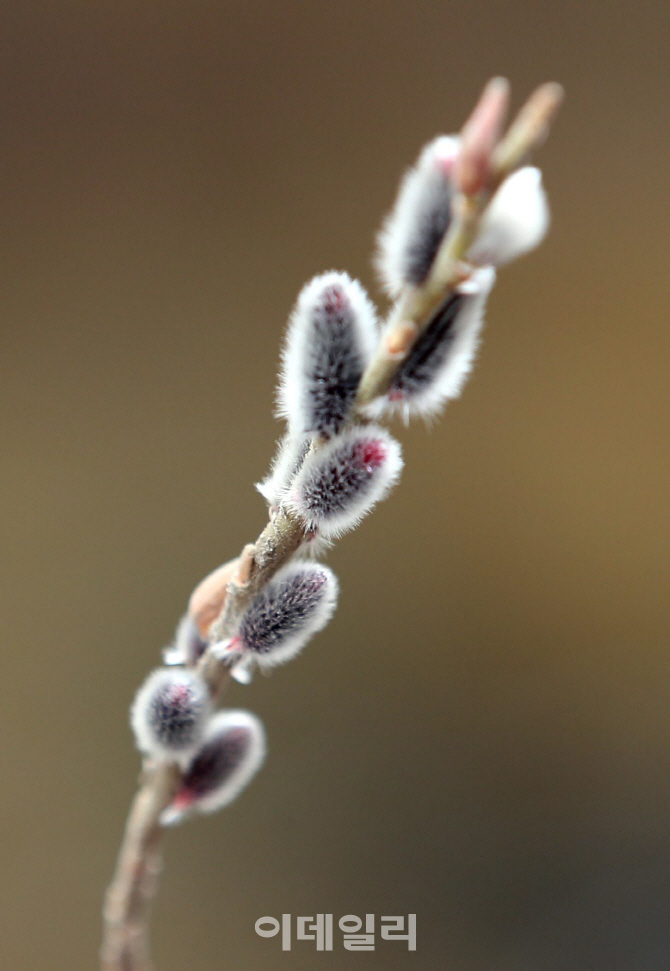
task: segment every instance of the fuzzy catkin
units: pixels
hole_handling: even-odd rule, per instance
[[[174,645],[164,650],[164,660],[166,664],[185,664],[192,668],[204,653],[207,647],[207,642],[203,639],[193,618],[187,613],[181,618],[176,631]]]
[[[517,258],[539,245],[546,233],[550,222],[549,206],[542,184],[541,170],[527,166],[516,171],[505,180],[495,194],[482,218],[478,235],[468,253],[468,259],[479,266],[489,264],[500,266]]]
[[[453,172],[460,142],[456,136],[440,136],[425,146],[416,164],[406,175],[402,183],[393,209],[386,219],[378,238],[376,265],[385,288],[396,297],[405,285],[421,285],[428,276],[440,245],[449,227],[452,217],[452,203],[455,192]]]
[[[214,715],[208,723],[201,745],[186,768],[179,791],[172,804],[163,814],[162,823],[171,824],[178,822],[191,810],[207,813],[223,808],[235,799],[251,780],[263,763],[266,752],[266,735],[261,721],[250,712],[239,710],[225,710]]]
[[[288,661],[298,653],[312,636],[326,625],[333,613],[337,602],[338,588],[337,579],[330,569],[318,563],[295,561],[281,569],[250,605],[243,616],[235,639],[242,650],[248,652],[262,666],[268,667]]]
[[[391,397],[397,392],[410,399],[434,381],[453,344],[456,332],[455,324],[465,298],[463,294],[456,292],[450,296],[438,310],[411,349],[409,353],[393,377],[390,387]]]
[[[260,482],[256,484],[256,488],[265,499],[271,509],[279,506],[292,481],[300,469],[309,450],[312,439],[312,435],[294,435],[289,431],[280,442],[268,476]]]
[[[375,425],[350,429],[321,449],[309,455],[293,483],[287,500],[289,507],[305,521],[307,527],[327,539],[337,536],[355,527],[377,502],[385,497],[398,479],[403,464],[400,446],[385,429]]]
[[[131,709],[131,723],[139,749],[146,754],[156,758],[187,758],[200,743],[205,724],[210,712],[210,700],[207,686],[199,676],[188,670],[176,668],[160,668],[150,674],[138,691]]]
[[[368,411],[373,416],[396,411],[406,416],[418,415],[429,416],[440,410],[447,400],[458,396],[472,368],[483,324],[486,301],[495,281],[495,272],[492,267],[486,267],[474,272],[438,309],[393,377],[388,395],[373,402]]]
[[[362,286],[344,273],[330,272],[314,278],[301,292],[289,323],[283,355],[283,368],[278,391],[278,413],[288,420],[290,434],[296,438],[309,433],[329,437],[338,433],[349,416],[362,374],[374,351],[378,336],[376,312]]]

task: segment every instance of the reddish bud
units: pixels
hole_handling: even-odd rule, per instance
[[[261,722],[255,715],[245,711],[232,710],[221,712],[213,716],[208,723],[201,745],[186,768],[180,788],[172,803],[163,813],[161,821],[165,826],[179,822],[193,811],[207,813],[220,809],[233,801],[261,767],[266,751],[265,733]]]

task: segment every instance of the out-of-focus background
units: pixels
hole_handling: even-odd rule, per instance
[[[661,3],[408,2],[74,2],[6,3],[0,13],[0,130],[2,134],[2,516],[4,635],[1,966],[12,971],[66,971],[96,967],[101,903],[139,767],[126,717],[131,697],[171,634],[195,582],[259,533],[265,508],[252,486],[266,471],[280,427],[272,417],[275,372],[284,323],[300,286],[317,271],[345,267],[380,297],[370,262],[374,233],[393,198],[400,175],[429,137],[458,129],[491,74],[511,77],[516,105],[541,80],[561,80],[569,99],[540,156],[555,219],[543,248],[504,271],[490,303],[484,347],[464,395],[432,429],[396,427],[408,463],[398,490],[328,557],[342,584],[341,604],[334,620],[298,661],[229,694],[229,704],[251,708],[266,721],[270,752],[265,770],[232,808],[172,832],[153,933],[159,971],[443,968],[458,971],[658,971],[670,962],[670,860],[669,337],[667,279],[668,5]],[[417,915],[418,949],[379,940],[373,953],[315,952],[313,943],[296,941],[290,954],[253,932],[257,917],[320,914]]]

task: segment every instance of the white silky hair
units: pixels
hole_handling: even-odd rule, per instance
[[[198,796],[183,810],[171,805],[162,813],[161,822],[165,825],[175,825],[193,812],[210,813],[222,808],[234,801],[259,770],[265,759],[267,747],[265,730],[260,719],[249,711],[241,710],[224,710],[214,715],[208,722],[199,750],[193,757],[186,769],[182,786],[188,791],[190,770],[196,770],[198,757],[205,749],[218,743],[223,747],[231,733],[243,732],[245,737],[244,749],[237,762],[223,779],[219,780],[210,791]]]
[[[360,378],[376,347],[379,331],[376,310],[361,284],[342,272],[331,271],[312,279],[302,290],[290,318],[282,356],[282,367],[277,395],[277,414],[287,420],[290,434],[296,437],[312,432],[328,435],[337,433],[346,420],[354,400]],[[333,292],[340,294],[342,306],[335,312],[328,304]]]
[[[452,196],[454,189],[453,181],[445,172],[445,164],[453,166],[460,146],[460,139],[456,136],[441,135],[424,147],[415,165],[407,171],[401,183],[396,200],[378,235],[375,264],[384,287],[392,297],[396,297],[405,285],[422,283],[430,271],[432,262],[450,221]]]
[[[309,455],[292,485],[286,500],[287,506],[303,519],[308,527],[327,539],[336,537],[355,527],[377,502],[385,498],[397,481],[403,466],[401,447],[384,428],[376,425],[369,425],[361,428],[351,428],[319,450]],[[380,446],[384,453],[381,461],[367,467],[362,463],[357,453],[366,446]]]
[[[248,607],[240,622],[238,635],[243,658],[252,658],[261,669],[266,669],[285,663],[295,657],[315,634],[324,628],[333,615],[338,600],[339,584],[332,570],[320,563],[309,561],[294,561],[282,568]],[[273,625],[276,642],[270,646],[266,645],[269,624]],[[316,591],[309,588],[317,579],[321,587]]]
[[[386,396],[378,398],[366,407],[366,414],[375,418],[397,414],[406,419],[417,417],[431,418],[443,408],[447,401],[459,396],[474,364],[484,322],[484,313],[487,299],[496,279],[496,271],[491,267],[483,267],[456,288],[455,295],[461,298],[460,305],[450,326],[449,333],[444,335],[442,342],[435,347],[430,357],[423,361],[419,373],[412,373],[413,357],[411,352],[394,379],[397,383],[397,398]],[[421,341],[419,337],[416,347],[420,349]]]
[[[207,648],[207,643],[202,637],[192,617],[187,612],[180,620],[177,626],[173,644],[163,649],[163,662],[169,666],[186,664],[190,666],[194,665]]]
[[[295,436],[289,432],[279,441],[269,474],[264,480],[256,484],[256,488],[264,498],[271,510],[277,510],[288,494],[292,482],[301,468],[312,441],[312,436]],[[332,541],[315,532],[305,540],[293,556],[299,558],[313,558],[322,556],[332,547]]]
[[[468,254],[468,260],[480,266],[488,264],[500,266],[515,259],[539,245],[548,230],[550,219],[550,212],[540,170],[535,167],[527,166],[519,169],[503,181],[483,215],[477,237]]]
[[[257,490],[267,502],[269,507],[274,508],[279,506],[286,490],[303,462],[311,441],[311,435],[295,435],[288,431],[278,443],[276,452],[268,476],[256,485]]]
[[[190,670],[174,668],[157,668],[146,679],[138,691],[131,707],[130,719],[137,745],[141,752],[154,758],[174,760],[182,763],[190,758],[201,742],[203,731],[211,710],[211,704],[208,690],[204,680]],[[171,691],[184,688],[188,694],[183,712],[175,711],[174,717],[176,723],[171,726],[168,722],[161,722],[155,705],[162,701],[169,705]],[[182,721],[187,716],[186,724],[180,724],[180,716]]]

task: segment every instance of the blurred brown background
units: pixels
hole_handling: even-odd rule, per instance
[[[540,157],[554,213],[553,230],[541,250],[503,272],[490,305],[485,342],[471,383],[434,429],[397,427],[408,463],[398,492],[329,556],[343,587],[337,618],[297,662],[228,695],[266,720],[271,755],[261,776],[230,810],[174,831],[154,921],[159,971],[446,968],[450,971],[654,971],[670,967],[670,611],[668,600],[670,357],[667,280],[668,10],[666,3],[397,2],[5,2],[0,12],[1,86],[3,577],[5,648],[0,966],[13,971],[68,971],[96,967],[100,906],[139,766],[126,719],[135,687],[158,659],[196,581],[259,532],[265,511],[251,484],[265,473],[279,428],[270,413],[283,322],[302,283],[317,271],[346,267],[379,296],[370,264],[373,237],[403,171],[433,134],[458,129],[489,75],[510,76],[517,103],[543,79],[563,81],[569,100]],[[282,914],[418,914],[418,951],[378,940],[376,952],[316,954],[311,943],[295,943],[290,955],[253,932],[257,917]]]

